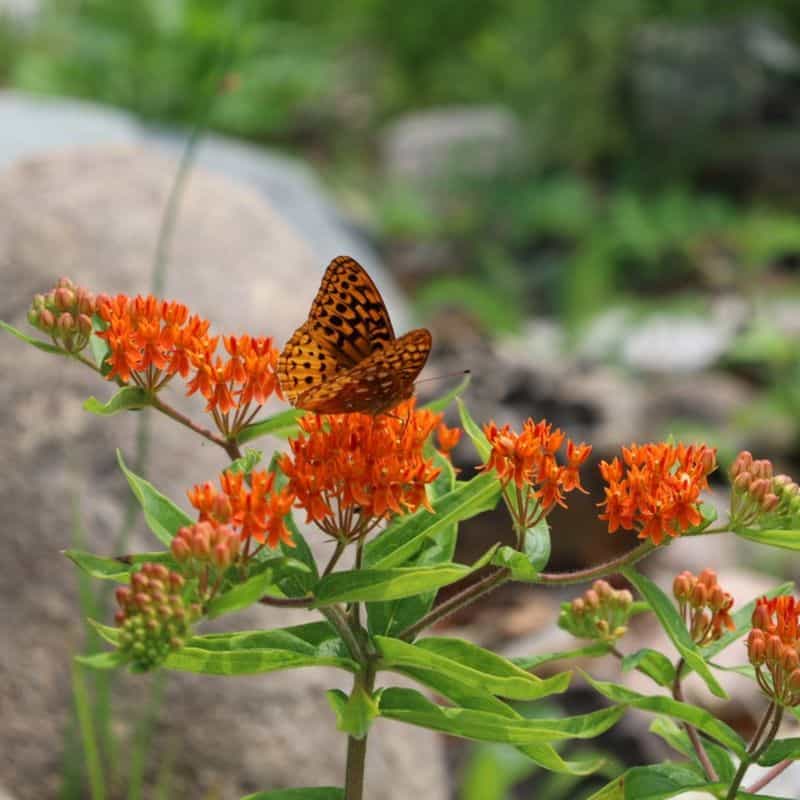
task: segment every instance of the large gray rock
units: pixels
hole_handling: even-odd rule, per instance
[[[109,396],[112,388],[76,363],[41,353],[5,335],[0,338],[0,368],[8,378],[0,384],[0,441],[4,465],[0,490],[4,519],[4,556],[0,579],[0,629],[1,781],[17,800],[57,796],[63,739],[70,706],[70,657],[82,647],[83,635],[74,568],[59,553],[72,544],[70,500],[79,496],[88,549],[111,555],[120,545],[114,541],[129,492],[114,462],[114,447],[133,457],[138,413],[102,420],[80,410],[87,394]],[[63,274],[99,291],[147,292],[156,231],[176,168],[175,160],[140,144],[143,138],[125,118],[99,119],[90,112],[86,120],[77,113],[69,124],[95,131],[98,143],[109,133],[117,144],[38,155],[0,172],[0,318],[23,328],[29,297]],[[252,791],[297,785],[341,784],[345,745],[323,696],[327,687],[347,687],[348,681],[334,670],[310,670],[236,679],[172,675],[153,747],[152,776],[173,753],[173,796],[235,798]],[[279,342],[303,319],[327,257],[349,248],[347,233],[328,231],[340,246],[324,254],[288,224],[257,189],[198,168],[190,177],[176,226],[167,277],[167,293],[209,318],[217,331],[274,334]],[[420,730],[387,729],[377,723],[368,754],[368,797],[446,797],[439,737]],[[152,414],[152,444],[148,478],[178,501],[188,486],[213,477],[225,464],[224,455],[163,417]],[[0,101],[0,154],[16,141],[18,152],[49,149],[58,141],[53,129],[71,114],[62,107],[51,118],[35,103],[8,96]],[[145,681],[128,675],[115,686],[116,730],[126,742],[143,705]],[[314,618],[310,613],[256,609],[231,622],[241,628],[285,626]],[[126,549],[152,549],[157,546],[140,520]],[[169,389],[171,397],[196,419],[203,420],[203,403]],[[9,102],[27,118],[12,117],[9,133]],[[325,204],[318,198],[311,207],[310,218]]]

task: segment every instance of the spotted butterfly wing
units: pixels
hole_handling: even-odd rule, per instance
[[[360,411],[376,414],[388,410],[412,395],[414,381],[426,362],[431,346],[431,335],[426,329],[418,329],[396,339],[385,305],[377,288],[362,267],[350,257],[339,257],[330,262],[306,321],[289,339],[278,361],[277,370],[282,390],[291,404],[297,407],[321,413],[340,413]]]

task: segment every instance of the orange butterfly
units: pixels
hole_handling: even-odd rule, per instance
[[[329,264],[305,323],[297,329],[285,346],[278,360],[277,373],[281,388],[288,401],[295,407],[320,413],[366,412],[375,415],[386,412],[413,395],[415,380],[425,364],[432,345],[431,333],[425,328],[413,330],[399,338],[395,336],[386,307],[376,286],[363,268],[352,258],[340,255]]]

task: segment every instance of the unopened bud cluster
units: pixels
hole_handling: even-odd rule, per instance
[[[695,643],[700,646],[705,646],[721,637],[725,629],[734,631],[735,625],[730,613],[734,600],[730,594],[724,591],[718,582],[716,573],[710,569],[704,569],[698,577],[686,570],[675,578],[673,584],[673,593],[678,603],[679,610]]]
[[[604,580],[598,580],[583,595],[562,605],[558,623],[560,627],[577,637],[613,642],[622,636],[627,632],[627,624],[630,617],[633,600],[631,593],[626,589],[616,590]]]
[[[800,706],[800,643],[798,639],[798,618],[800,614],[800,604],[792,597],[783,596],[770,600],[759,598],[752,617],[752,627],[747,640],[748,659],[755,668],[757,680],[762,691],[771,699],[783,706]]]
[[[117,588],[116,596],[119,609],[114,618],[120,629],[119,650],[130,658],[135,668],[142,670],[152,669],[162,663],[169,653],[183,647],[193,621],[202,613],[198,604],[186,604],[183,597],[184,577],[159,563],[145,563],[139,570],[131,575],[130,586]]]
[[[186,564],[190,567],[199,567],[203,565],[210,565],[224,571],[236,561],[240,551],[241,538],[231,525],[217,524],[210,521],[204,521],[179,529],[171,543],[171,551],[176,560],[181,564]]]
[[[754,459],[749,451],[741,451],[731,465],[730,474],[733,489],[731,501],[731,527],[746,527],[761,526],[778,527],[783,522],[789,522],[800,517],[800,487],[787,474],[775,475],[772,463],[766,459]]]
[[[53,289],[46,294],[38,294],[34,296],[32,305],[28,312],[28,320],[31,325],[50,335],[54,342],[65,351],[73,353],[79,352],[87,346],[92,330],[92,319],[97,307],[97,297],[82,287],[77,287],[67,278],[61,278]]]

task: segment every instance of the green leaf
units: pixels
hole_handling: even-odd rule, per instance
[[[115,627],[102,624],[91,618],[86,618],[89,624],[101,638],[116,647],[119,646],[120,640],[120,629]]]
[[[382,601],[411,596],[457,582],[489,563],[495,551],[496,545],[471,566],[451,562],[428,567],[402,567],[390,569],[367,569],[336,572],[322,578],[315,589],[316,607],[339,602],[357,602]]]
[[[800,530],[782,530],[778,529],[762,530],[757,530],[750,529],[746,530],[735,530],[734,533],[741,538],[764,545],[791,550],[800,550]]]
[[[556,652],[528,657],[519,657],[511,659],[517,666],[527,670],[533,669],[544,663],[552,661],[578,658],[581,657],[598,657],[606,655],[612,651],[612,645],[604,642],[597,642],[576,649]]]
[[[118,651],[108,651],[82,655],[78,655],[74,656],[74,660],[81,665],[94,669],[101,670],[109,670],[118,668],[126,663],[126,659]]]
[[[672,662],[660,652],[649,648],[643,648],[624,657],[621,665],[624,673],[635,669],[650,677],[661,686],[671,686],[675,678],[675,668]]]
[[[161,543],[169,546],[173,537],[181,527],[193,524],[193,520],[182,510],[154,488],[152,484],[137,475],[128,469],[124,462],[121,451],[117,449],[117,459],[134,495],[142,508],[147,525]]]
[[[360,686],[356,686],[350,696],[339,690],[330,690],[325,694],[337,718],[337,729],[359,740],[366,736],[373,719],[379,715],[379,709],[376,700]]]
[[[613,683],[597,681],[584,673],[586,681],[603,695],[615,703],[668,716],[688,723],[729,748],[740,757],[745,757],[746,747],[744,742],[733,729],[707,711],[696,706],[661,695],[647,696]]]
[[[310,787],[308,788],[297,788],[273,790],[255,793],[242,798],[240,800],[345,800],[344,789],[333,787]]]
[[[289,438],[298,434],[299,430],[297,422],[306,412],[302,410],[291,408],[262,420],[249,424],[242,429],[237,436],[237,443],[243,444],[266,435],[270,435],[281,438]]]
[[[467,372],[458,385],[440,397],[422,406],[423,409],[430,410],[436,412],[442,412],[448,407],[453,400],[458,398],[466,389],[469,385],[472,376]]]
[[[435,600],[437,591],[433,590],[403,599],[367,604],[369,632],[380,634],[392,635],[415,623],[431,609]],[[452,561],[455,551],[458,534],[458,523],[451,523],[448,527],[441,528],[427,538],[421,545],[420,550],[406,566],[431,566]],[[429,489],[430,497],[433,502],[453,491],[457,485],[453,466],[449,459],[440,453],[433,451],[432,458],[441,472]]]
[[[786,760],[800,760],[800,738],[796,737],[784,738],[786,739],[774,740],[758,760],[758,763],[763,766],[772,766]]]
[[[695,750],[685,730],[669,717],[659,716],[650,724],[650,731],[661,738],[677,751],[692,760],[698,768],[702,769]],[[730,755],[726,749],[707,739],[703,743],[703,747],[717,775],[722,782],[730,783],[734,776],[736,768]]]
[[[669,637],[685,661],[704,681],[711,692],[717,697],[726,698],[726,694],[711,672],[700,651],[692,640],[684,622],[671,601],[654,582],[631,567],[622,568],[622,573],[636,588],[647,601]]]
[[[177,565],[169,551],[163,551],[147,553],[141,553],[126,557],[126,562],[113,558],[102,557],[80,550],[71,549],[62,552],[82,570],[93,577],[125,583],[129,580],[130,572],[142,563],[151,562],[162,563],[173,568]]]
[[[542,768],[552,772],[580,776],[592,774],[603,767],[607,760],[601,756],[593,756],[568,761],[562,758],[552,745],[543,742],[518,747],[520,751]]]
[[[301,573],[310,573],[309,568],[303,563],[293,559],[284,557],[277,557],[257,564],[258,572],[211,601],[206,610],[207,614],[210,619],[248,607],[267,595],[275,597],[285,597],[284,592],[279,588],[279,584],[288,577]]]
[[[527,582],[535,582],[542,568],[550,558],[550,544],[549,527],[546,520],[542,519],[536,526],[527,530],[524,539],[524,553],[509,546],[500,547],[492,561],[493,565],[509,568],[513,580]]]
[[[330,625],[325,621],[282,629],[222,634],[210,634],[191,638],[181,650],[171,653],[163,665],[174,670],[220,675],[236,675],[261,673],[307,666],[332,666],[353,672],[357,671],[357,665],[350,657],[344,644]]]
[[[698,774],[694,768],[688,765],[667,762],[645,767],[635,767],[628,770],[591,796],[588,800],[662,800],[689,789],[705,787],[708,781]]]
[[[97,336],[97,331],[102,331],[106,329],[106,324],[96,313],[92,318],[92,324],[93,330],[89,340],[89,347],[92,353],[95,363],[103,376],[107,375],[111,370],[111,366],[107,361],[110,349],[106,340]]]
[[[296,524],[292,513],[288,513],[284,519],[284,523],[291,534],[294,547],[290,547],[284,542],[280,542],[280,549],[283,555],[300,561],[309,567],[310,573],[295,575],[285,581],[285,585],[281,587],[290,597],[302,597],[309,593],[317,582],[319,575],[315,558],[305,538],[300,532]],[[268,467],[268,472],[275,474],[275,489],[279,490],[285,486],[288,480],[280,468],[279,463],[281,453],[275,452]]]
[[[501,489],[495,475],[480,474],[468,482],[457,485],[452,491],[432,501],[433,513],[422,509],[413,514],[398,518],[379,536],[365,546],[364,561],[366,568],[385,569],[402,565],[415,556],[426,542],[432,539],[441,531],[452,525],[495,507],[500,497]]]
[[[50,353],[69,356],[70,354],[58,347],[50,343],[30,337],[10,324],[0,320],[0,328],[7,331],[17,338],[35,347],[40,350]]]
[[[486,691],[497,696],[520,700],[535,700],[548,695],[565,691],[569,685],[571,673],[563,673],[544,680],[520,668],[510,661],[492,652],[466,641],[452,638],[431,637],[419,640],[413,645],[390,637],[376,636],[375,643],[382,657],[382,667],[408,667],[433,671],[456,678],[465,685]]]
[[[241,473],[248,475],[256,468],[263,458],[263,452],[259,450],[247,448],[243,456],[231,462],[226,468],[226,472]]]
[[[481,459],[485,462],[491,451],[491,446],[479,425],[473,419],[469,413],[465,404],[460,398],[457,398],[457,404],[462,425],[462,427],[473,443]]]
[[[127,386],[118,390],[107,403],[103,403],[91,395],[83,404],[83,409],[99,416],[110,416],[128,410],[139,410],[150,405],[150,397],[146,391],[138,387]]]
[[[410,689],[388,688],[382,692],[379,703],[380,713],[382,717],[441,731],[453,735],[475,740],[502,742],[515,745],[524,745],[575,738],[594,738],[613,726],[624,712],[623,708],[613,707],[583,715],[558,719],[532,719],[514,718],[472,709],[446,707],[434,704],[419,692]]]

